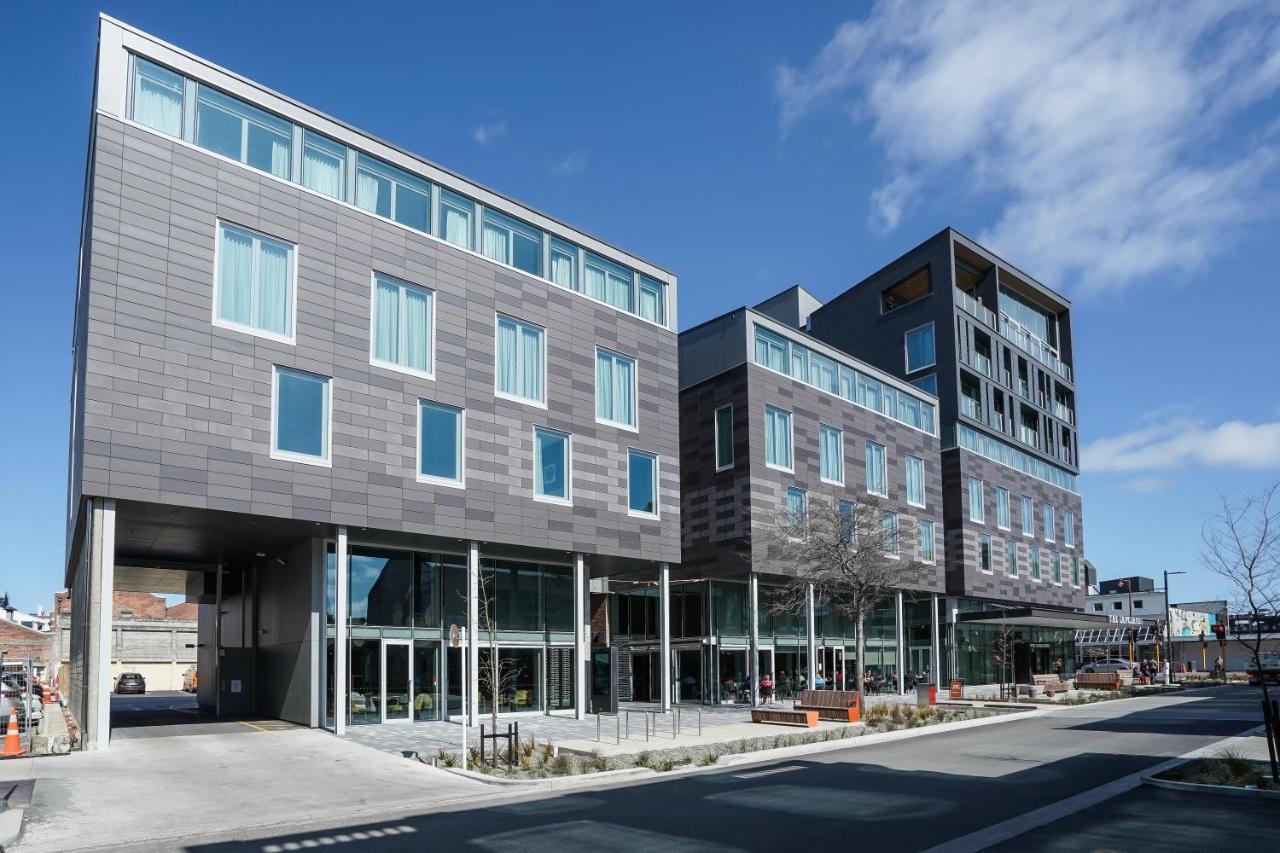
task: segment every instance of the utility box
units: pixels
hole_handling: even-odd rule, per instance
[[[936,705],[937,701],[937,689],[935,684],[927,682],[918,682],[915,686],[917,702],[917,706]]]
[[[618,705],[618,649],[611,647],[594,647],[591,653],[589,679],[591,691],[589,709],[591,713],[617,714]]]

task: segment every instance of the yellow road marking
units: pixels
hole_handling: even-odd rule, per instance
[[[236,719],[235,722],[260,732],[267,732],[268,730],[252,723],[250,723],[244,720]]]

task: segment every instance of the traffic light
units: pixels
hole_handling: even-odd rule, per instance
[[[1225,641],[1226,637],[1226,626],[1222,624],[1213,624],[1211,627],[1212,632],[1219,641]]]

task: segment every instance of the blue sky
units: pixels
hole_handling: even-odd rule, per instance
[[[1280,306],[1275,260],[1280,132],[1280,11],[1266,4],[1097,4],[1086,11],[1042,3],[975,10],[964,4],[804,4],[804,15],[779,16],[777,3],[704,4],[496,4],[353,14],[350,4],[9,3],[0,59],[9,117],[0,144],[5,169],[0,270],[7,290],[6,334],[0,337],[6,416],[0,419],[0,534],[5,544],[1,584],[21,607],[47,606],[62,583],[69,347],[98,9],[568,220],[679,273],[682,328],[799,282],[826,299],[950,223],[1074,299],[1080,420],[1087,469],[1082,479],[1086,552],[1106,576],[1188,570],[1173,590],[1175,599],[1222,596],[1224,586],[1198,569],[1199,531],[1219,492],[1245,496],[1280,477],[1280,387],[1273,348]]]

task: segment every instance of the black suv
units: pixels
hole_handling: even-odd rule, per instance
[[[115,694],[145,694],[145,680],[140,673],[122,673],[117,680],[115,688]]]

